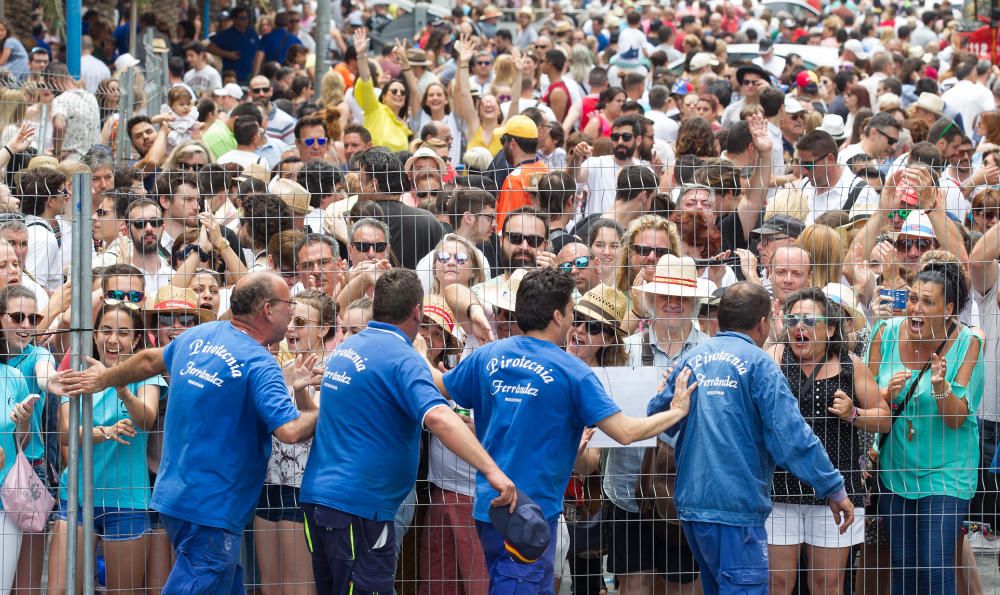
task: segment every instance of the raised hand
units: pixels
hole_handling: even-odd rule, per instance
[[[367,30],[362,27],[354,30],[354,46],[359,57],[367,54],[368,46]]]
[[[316,354],[300,354],[295,358],[290,375],[290,384],[294,390],[301,390],[309,386],[319,386],[322,380],[324,371],[322,367],[318,366],[319,358]]]
[[[395,41],[393,49],[393,53],[403,70],[411,68],[410,63],[408,58],[406,44],[397,38]]]
[[[34,127],[28,123],[22,123],[16,135],[7,145],[10,150],[14,153],[19,153],[27,150],[36,132]]]
[[[895,373],[891,378],[885,390],[885,398],[887,403],[891,403],[898,396],[902,389],[912,376],[912,372],[908,370],[904,370]]]
[[[767,131],[767,122],[761,114],[752,114],[747,119],[747,123],[752,137],[752,141],[757,151],[762,153],[771,151],[773,147],[773,143]]]
[[[475,40],[470,34],[462,34],[459,40],[458,47],[460,64],[467,64],[473,57],[475,50]]]
[[[933,353],[931,359],[931,368],[930,366],[932,388],[934,392],[940,395],[948,391],[952,387],[946,378],[947,370],[947,363],[945,357],[940,356],[936,353]]]

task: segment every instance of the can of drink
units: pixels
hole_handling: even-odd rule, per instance
[[[471,410],[463,408],[457,406],[453,409],[455,413],[462,416],[471,417]]]

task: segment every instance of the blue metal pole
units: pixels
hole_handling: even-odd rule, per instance
[[[203,39],[209,39],[211,18],[211,0],[203,0]]]
[[[66,39],[67,65],[70,75],[79,80],[81,73],[81,49],[82,27],[82,0],[67,0],[66,7],[66,31],[67,35]]]

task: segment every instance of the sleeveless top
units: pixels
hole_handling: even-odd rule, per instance
[[[840,371],[836,376],[824,379],[817,379],[809,389],[808,376],[802,371],[798,357],[786,346],[782,353],[780,367],[798,401],[801,414],[825,448],[833,464],[843,475],[848,496],[855,506],[863,506],[864,492],[861,474],[861,462],[867,451],[864,440],[865,432],[829,413],[828,409],[837,390],[842,391],[857,404],[854,388],[854,365],[848,353],[843,352],[839,355]],[[780,467],[775,470],[772,485],[772,501],[793,504],[825,505],[827,501],[816,498],[814,489]]]
[[[552,107],[550,99],[553,90],[558,89],[562,89],[566,94],[568,101],[572,100],[568,88],[564,81],[559,81],[555,83],[550,84],[543,96],[542,99],[543,102],[550,107]]]
[[[493,137],[488,145],[484,143],[483,136],[483,129],[481,125],[474,133],[468,144],[468,148],[479,147],[487,148],[491,155],[496,155],[503,147],[500,141],[500,135],[497,135],[495,129]]]

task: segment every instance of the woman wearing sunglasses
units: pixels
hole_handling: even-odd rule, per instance
[[[311,558],[303,528],[303,517],[299,504],[299,489],[313,440],[295,444],[286,444],[272,437],[272,451],[267,467],[266,477],[254,518],[255,542],[261,582],[267,592],[311,593],[313,581]],[[289,384],[289,398],[293,398],[292,392],[297,389],[306,390],[317,406],[319,405],[318,376],[312,371],[325,362],[329,353],[326,346],[337,331],[336,306],[333,300],[322,291],[307,289],[296,295],[293,313],[286,335],[288,353],[295,358],[284,366],[286,380]]]
[[[775,471],[772,488],[773,509],[767,521],[770,569],[770,591],[778,595],[791,594],[796,582],[798,564],[804,547],[808,566],[808,582],[811,593],[832,595],[843,592],[844,571],[853,546],[863,543],[865,538],[864,503],[865,488],[862,482],[862,463],[868,443],[864,434],[888,430],[889,409],[871,372],[859,357],[847,351],[840,322],[848,315],[817,287],[801,290],[789,296],[784,305],[785,338],[770,348],[770,355],[780,367],[798,400],[800,412],[825,447],[831,460],[843,475],[848,494],[855,506],[856,521],[842,536],[825,502],[815,498],[813,489],[782,469]]]
[[[101,538],[106,562],[106,584],[109,589],[125,592],[142,591],[146,581],[146,560],[150,529],[149,503],[151,490],[147,460],[147,444],[150,433],[156,426],[161,392],[167,384],[160,375],[147,380],[116,388],[109,388],[93,395],[94,488],[93,492],[95,534]],[[114,367],[145,347],[142,330],[144,323],[141,312],[120,304],[102,306],[95,320],[94,350],[99,366]],[[68,474],[67,468],[60,478],[60,504],[54,527],[48,572],[48,588],[54,592],[65,591],[67,534],[66,509]],[[69,398],[63,397],[59,411],[59,436],[63,446],[68,445],[69,419]],[[83,486],[81,481],[78,497],[83,499]]]
[[[358,78],[353,90],[356,99],[364,114],[364,127],[371,133],[373,145],[385,147],[392,151],[404,151],[408,149],[409,139],[413,134],[406,122],[410,107],[409,101],[410,87],[407,80],[393,79],[383,85],[380,95],[376,98],[369,61],[367,31],[363,28],[357,28],[354,33],[354,45],[357,52]],[[412,70],[406,70],[407,79],[413,77]],[[406,53],[396,52],[397,57]]]
[[[52,485],[48,475],[44,444],[41,432],[42,415],[47,403],[48,381],[55,373],[55,361],[48,349],[34,344],[34,336],[43,317],[38,311],[37,302],[34,293],[24,286],[14,285],[0,290],[0,362],[18,370],[26,381],[28,389],[26,394],[38,394],[44,397],[34,405],[31,415],[28,440],[24,447],[24,453],[38,476],[46,486]],[[26,589],[40,589],[46,536],[40,533],[25,533],[22,540],[21,555],[18,564],[16,587]],[[13,450],[6,453],[9,459],[17,453]]]

